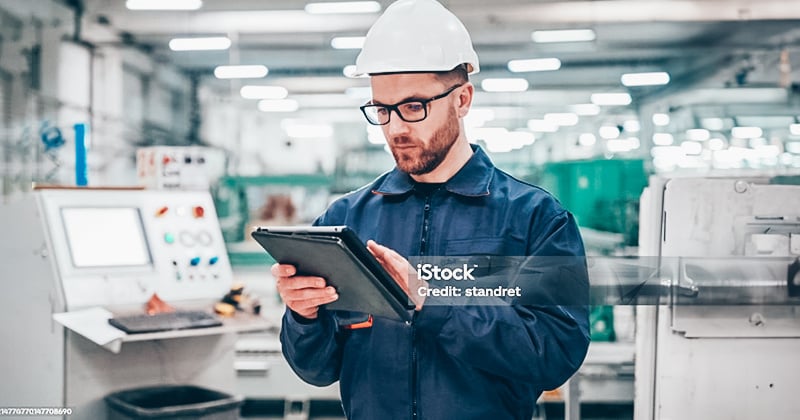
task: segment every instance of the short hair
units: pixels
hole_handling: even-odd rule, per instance
[[[437,79],[447,85],[463,84],[469,82],[469,77],[466,62],[458,65],[452,69],[448,71],[442,71],[434,72]]]

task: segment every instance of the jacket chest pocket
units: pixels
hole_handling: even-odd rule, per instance
[[[525,255],[525,245],[522,241],[512,238],[499,237],[479,238],[474,238],[451,240],[447,241],[445,248],[445,255],[460,256],[521,256]]]

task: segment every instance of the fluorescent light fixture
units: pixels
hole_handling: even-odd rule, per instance
[[[654,144],[658,146],[671,146],[674,142],[674,138],[672,134],[668,133],[654,133],[652,139]]]
[[[381,11],[381,5],[376,1],[354,1],[350,2],[336,2],[310,3],[305,6],[304,10],[310,14],[348,14],[371,13],[375,13]]]
[[[683,152],[687,155],[699,155],[702,151],[702,144],[698,142],[694,141],[683,141],[680,146]]]
[[[610,126],[601,126],[598,131],[602,139],[614,139],[620,136],[620,131],[618,127],[609,125]]]
[[[544,115],[544,120],[553,124],[560,126],[573,126],[577,124],[579,120],[578,115],[573,113],[548,113]]]
[[[626,120],[623,124],[623,128],[625,132],[632,133],[636,133],[640,131],[641,130],[641,126],[638,120]]]
[[[596,137],[594,134],[590,133],[584,133],[579,136],[579,137],[578,141],[580,146],[592,146],[596,144]]]
[[[673,159],[678,158],[685,155],[684,151],[678,146],[658,146],[651,148],[651,156],[655,158],[666,158]]]
[[[227,65],[225,66],[217,66],[214,71],[214,75],[219,79],[233,79],[256,78],[262,78],[268,74],[268,68],[263,65]]]
[[[464,118],[465,127],[481,127],[487,122],[491,121],[495,119],[495,114],[494,110],[487,108],[471,108],[468,113]]]
[[[334,37],[331,41],[331,46],[335,49],[360,49],[363,47],[365,40],[365,36],[355,36],[353,37]]]
[[[510,72],[526,72],[549,71],[559,70],[561,66],[561,61],[557,58],[541,58],[537,59],[521,59],[509,61],[507,65]]]
[[[130,10],[196,10],[201,8],[203,3],[202,0],[126,0],[126,8]]]
[[[669,83],[670,77],[668,73],[664,72],[648,72],[644,73],[626,73],[621,76],[621,83],[625,86],[629,87],[646,86],[665,85]]]
[[[763,136],[763,130],[759,127],[747,126],[733,127],[731,131],[733,137],[745,139],[757,138]]]
[[[780,148],[775,145],[763,145],[754,148],[758,157],[768,159],[773,158],[777,158],[780,154]]]
[[[554,132],[558,131],[558,125],[546,120],[542,119],[532,119],[527,121],[527,125],[528,129],[534,132]]]
[[[362,75],[356,76],[357,65],[348,65],[343,68],[343,72],[342,72],[345,77],[352,78],[367,78],[370,76],[368,75]]]
[[[710,139],[710,134],[709,130],[703,129],[690,129],[686,131],[687,139],[691,141],[705,141]]]
[[[767,145],[767,141],[766,139],[762,137],[757,137],[759,138],[755,138],[749,139],[748,143],[749,147],[754,148],[762,147]]]
[[[710,150],[715,151],[721,150],[725,147],[725,143],[722,139],[718,138],[711,138],[708,142],[708,146]]]
[[[530,85],[526,79],[518,78],[486,78],[481,83],[481,88],[487,92],[519,92],[526,91]]]
[[[670,121],[670,117],[668,114],[662,113],[656,113],[652,115],[652,120],[655,126],[665,126],[669,125]]]
[[[280,124],[288,137],[293,138],[311,139],[312,138],[328,138],[332,137],[334,132],[333,127],[329,124],[320,124],[300,123],[289,120],[285,120]]]
[[[627,93],[596,93],[591,95],[591,102],[596,105],[603,106],[613,106],[628,105],[632,102],[631,96]]]
[[[701,122],[702,127],[708,130],[716,131],[720,131],[724,129],[725,123],[724,119],[718,118],[703,118]]]
[[[169,41],[169,48],[174,51],[192,51],[215,50],[227,50],[231,45],[230,38],[224,37],[207,37],[185,38],[175,38]]]
[[[790,133],[793,135],[800,135],[800,124],[791,124],[790,127]]]
[[[286,88],[279,86],[246,85],[241,88],[240,91],[241,96],[245,99],[283,99],[288,96],[288,92]]]
[[[294,112],[299,108],[299,104],[296,100],[288,99],[280,99],[276,100],[270,99],[264,99],[259,101],[258,105],[258,109],[263,112]]]
[[[596,40],[596,35],[594,31],[590,29],[571,29],[569,30],[548,30],[534,31],[531,36],[532,40],[537,43],[577,42],[584,42]]]
[[[788,142],[785,144],[785,148],[787,152],[795,154],[800,154],[800,142]]]
[[[600,114],[600,108],[597,104],[589,103],[587,104],[577,104],[570,107],[572,111],[576,114],[580,116],[592,116]]]
[[[607,149],[611,152],[614,153],[628,152],[639,148],[640,144],[639,139],[634,137],[624,139],[609,139],[606,144]]]

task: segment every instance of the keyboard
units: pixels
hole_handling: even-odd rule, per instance
[[[108,320],[109,324],[122,330],[129,334],[135,334],[187,329],[212,327],[221,326],[222,322],[216,317],[207,312],[199,311],[178,311],[167,313],[161,313],[153,315],[142,314],[136,315],[115,317]]]

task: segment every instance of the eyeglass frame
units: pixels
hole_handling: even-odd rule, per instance
[[[458,88],[465,85],[461,83],[453,86],[441,94],[425,99],[409,99],[391,105],[385,104],[376,104],[370,103],[360,106],[359,108],[367,120],[371,125],[380,126],[387,125],[391,120],[391,114],[393,110],[403,122],[414,123],[424,121],[428,116],[428,106],[430,102],[446,97]],[[421,103],[423,105],[424,115],[421,119],[410,121],[405,118],[399,110],[399,107],[406,104],[415,102]],[[369,108],[384,108],[388,110],[388,116],[386,122],[382,123],[375,123],[368,117],[366,109]]]

